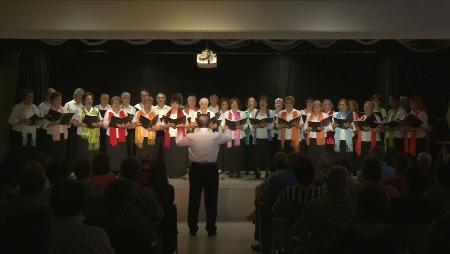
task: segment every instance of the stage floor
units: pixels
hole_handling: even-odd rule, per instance
[[[254,179],[254,175],[244,175],[238,179],[220,175],[218,205],[218,216],[217,221],[222,222],[245,221],[245,219],[254,209],[255,187],[261,183],[264,179]],[[175,202],[177,206],[178,216],[178,222],[187,222],[187,216],[189,192],[189,180],[180,178],[178,179],[170,179],[169,182],[175,187]],[[199,221],[205,221],[205,214],[204,210],[203,197],[199,217]]]

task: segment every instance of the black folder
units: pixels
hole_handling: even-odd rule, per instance
[[[415,128],[420,127],[423,123],[423,121],[418,118],[414,115],[413,114],[409,114],[401,123],[410,127]]]
[[[371,128],[376,128],[383,124],[378,122],[375,114],[373,114],[371,115],[365,119],[365,125]]]
[[[175,125],[184,124],[185,124],[186,120],[186,116],[180,117],[182,118],[173,119],[169,117],[165,116],[163,116],[161,120],[166,124],[169,124],[174,123]]]
[[[49,109],[49,110],[46,116],[46,119],[50,121],[55,121],[59,120],[62,117],[63,113],[57,111],[52,109]]]
[[[400,127],[400,121],[398,120],[394,120],[389,122],[388,122],[384,124],[386,127],[391,128],[395,128]]]
[[[273,123],[273,118],[264,118],[262,119],[250,118],[250,122],[252,125],[267,124]]]
[[[307,118],[307,115],[302,114],[301,116],[303,121],[303,123],[305,123]]]
[[[73,117],[75,113],[64,113],[59,120],[60,120],[60,123],[58,124],[63,125],[67,125],[68,123]]]
[[[236,130],[237,125],[243,125],[247,123],[248,118],[245,118],[237,121],[233,121],[226,119],[225,120],[225,125],[227,125],[230,130]]]
[[[281,124],[287,125],[287,128],[292,128],[294,123],[299,123],[300,117],[300,116],[295,118],[288,121],[287,121],[281,118],[278,118],[278,123]]]
[[[91,125],[94,123],[98,123],[99,119],[98,116],[85,115],[82,122],[86,124],[88,128],[96,128],[96,126]]]
[[[124,118],[113,116],[110,121],[109,126],[115,128],[117,128],[118,123],[119,124],[123,124],[127,123],[127,118]]]
[[[313,132],[318,132],[318,128],[320,127],[324,127],[328,126],[331,122],[332,120],[332,116],[331,116],[329,117],[328,117],[319,122],[315,122],[311,121],[308,122],[308,127],[311,127]]]
[[[344,124],[347,123],[352,123],[353,121],[353,117],[351,116],[347,117],[349,118],[343,119],[333,118],[333,121],[337,123],[339,127],[340,128],[344,128]]]
[[[139,119],[139,123],[140,122],[142,127],[146,129],[150,128],[156,125],[158,121],[158,116],[156,116],[151,120],[148,118],[142,115],[141,115]]]
[[[27,119],[31,122],[27,125],[36,125],[37,122],[42,120],[46,118],[41,116],[40,116],[36,114],[33,115]]]

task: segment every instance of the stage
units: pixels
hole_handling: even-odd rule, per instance
[[[220,174],[218,205],[218,213],[217,222],[228,222],[245,221],[245,219],[254,209],[255,187],[263,181],[262,179],[254,179],[253,175],[248,176],[244,175],[240,179],[230,178]],[[178,222],[187,222],[187,215],[189,195],[189,180],[179,178],[181,179],[170,179],[170,183],[175,187],[175,202],[177,206],[178,216]],[[205,221],[205,214],[204,210],[203,197],[199,217],[199,221]]]

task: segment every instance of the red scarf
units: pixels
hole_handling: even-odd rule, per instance
[[[333,145],[335,144],[334,133],[334,131],[330,131],[326,133],[326,144]],[[332,116],[334,113],[335,112],[331,110],[328,112],[328,116]]]
[[[357,156],[360,156],[361,154],[361,148],[362,136],[362,132],[360,128],[358,131],[357,141],[356,139],[355,149]],[[371,131],[371,150],[375,148],[376,146],[376,134],[377,134],[372,128]],[[360,120],[363,121],[367,118],[365,114],[364,116],[361,117]]]
[[[164,148],[171,148],[170,136],[169,129],[173,127],[168,127],[170,128],[165,129],[164,144]],[[178,135],[182,135],[184,138],[185,134],[185,128],[183,127],[177,127]],[[182,111],[178,109],[177,114],[177,119],[180,118],[182,118],[184,116]],[[166,115],[169,119],[172,113],[172,110],[169,110]]]
[[[126,143],[126,130],[123,128],[119,128],[111,127],[109,128],[110,132],[110,144],[112,147],[116,147],[118,144],[118,142],[125,143]],[[125,112],[124,111],[120,111],[119,114],[120,118],[126,118]],[[108,118],[110,122],[111,120],[114,115],[114,113],[112,112],[110,112]],[[118,131],[119,139],[117,139],[116,135],[116,131]]]
[[[408,153],[413,156],[416,156],[417,153],[416,148],[416,132],[415,130],[411,130],[411,136],[409,140],[408,139],[408,130],[405,130],[404,145],[404,152],[407,153]],[[421,111],[418,111],[412,114],[417,117],[420,115]]]
[[[320,132],[316,132],[316,139],[317,145],[325,145],[325,133],[322,131],[318,131]],[[318,122],[320,122],[324,119],[323,114],[321,111],[317,117],[318,118]],[[307,122],[311,121],[314,116],[316,116],[317,115],[313,112],[312,112],[306,121]],[[309,147],[310,144],[310,132],[308,132],[306,138],[306,142]]]

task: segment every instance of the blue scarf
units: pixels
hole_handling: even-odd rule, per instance
[[[353,152],[353,147],[352,130],[350,129],[344,129],[346,136],[346,140],[347,152]],[[341,128],[337,127],[335,131],[335,142],[334,149],[336,152],[340,152],[340,138]],[[338,112],[335,118],[342,119],[342,115],[341,112]],[[344,119],[346,119],[349,117],[350,113],[351,112],[346,112],[346,115]]]
[[[272,141],[272,130],[268,128],[267,129],[268,140],[271,141]],[[256,144],[256,129],[254,129],[253,132],[253,144]],[[269,110],[267,110],[266,114],[266,118],[270,118],[271,116],[271,111]],[[258,109],[255,115],[255,117],[256,119],[259,113],[259,109]],[[272,117],[273,119],[273,116]]]

